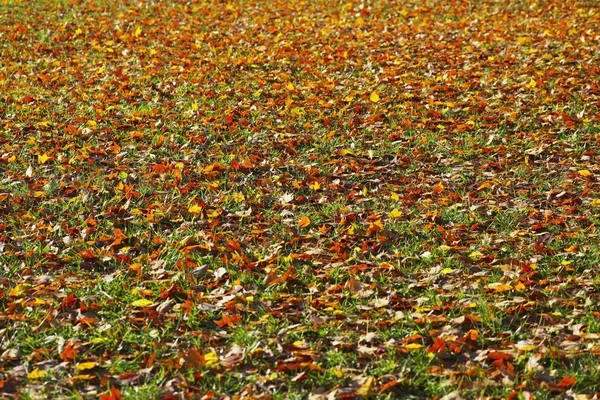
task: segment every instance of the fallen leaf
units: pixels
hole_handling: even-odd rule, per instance
[[[306,227],[310,226],[311,222],[310,218],[306,216],[302,216],[298,221],[298,226],[302,228],[306,228]]]
[[[147,299],[140,299],[131,303],[132,306],[137,307],[147,307],[153,304],[153,302]]]
[[[97,368],[97,363],[93,362],[81,362],[83,363],[78,363],[75,367],[75,368],[77,371],[81,371],[85,370],[94,369],[96,366]]]
[[[42,371],[37,368],[35,368],[35,369],[27,374],[27,377],[30,379],[39,379],[43,378],[48,375],[48,371],[46,370],[42,370]]]
[[[363,398],[366,398],[370,396],[376,384],[376,380],[373,376],[369,376],[356,391],[355,394]]]

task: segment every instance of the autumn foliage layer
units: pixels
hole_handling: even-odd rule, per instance
[[[413,398],[592,398],[600,389],[600,278],[600,243],[595,226],[600,222],[599,158],[600,132],[600,8],[596,1],[394,1],[249,0],[215,1],[3,0],[0,7],[0,396],[11,398],[254,398],[258,399]]]

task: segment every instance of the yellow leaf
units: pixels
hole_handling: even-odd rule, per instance
[[[191,106],[191,107],[193,111],[197,111],[198,109],[198,105],[196,101],[194,101]]]
[[[577,245],[573,245],[571,246],[570,246],[566,248],[565,247],[565,252],[574,253],[578,251],[578,247]]]
[[[136,37],[140,36],[140,35],[142,31],[141,27],[137,27],[134,33],[135,38]]]
[[[219,357],[214,350],[209,353],[204,355],[205,365],[206,367],[211,368],[217,366],[219,363]]]
[[[8,163],[12,163],[16,160],[16,156],[14,154],[7,159]]]
[[[585,177],[592,175],[592,173],[588,170],[580,170],[579,169],[578,174]]]
[[[293,91],[295,89],[293,84],[292,83],[288,83],[286,87],[289,91]]]
[[[285,100],[285,105],[288,107],[292,105],[293,101],[288,95]]]
[[[77,36],[81,34],[82,32],[83,31],[79,28],[78,27],[74,33],[75,36]]]
[[[521,282],[520,281],[516,283],[515,283],[514,287],[516,291],[522,291],[526,289],[525,285]]]
[[[90,120],[89,119],[86,123],[87,126],[91,128],[95,128],[97,125],[96,121]]]
[[[440,275],[446,275],[451,273],[455,271],[451,268],[447,267],[440,271]]]
[[[32,305],[45,305],[46,303],[46,301],[42,299],[38,298],[35,298],[34,300],[34,304]]]
[[[527,87],[532,89],[536,87],[537,85],[536,81],[532,78],[529,82],[527,86]]]
[[[309,188],[316,191],[320,189],[320,185],[318,181],[314,181],[313,183],[309,184]]]
[[[395,208],[388,214],[390,218],[394,218],[395,219],[399,218],[404,214],[396,208]]]
[[[596,199],[592,200],[590,204],[595,207],[600,207],[600,199]]]
[[[95,378],[96,376],[97,375],[85,374],[80,374],[76,375],[71,377],[71,378],[73,381],[80,380],[91,380]]]
[[[80,371],[92,369],[96,367],[97,365],[97,363],[93,362],[84,362],[77,364],[75,367],[76,370]]]
[[[423,345],[418,343],[412,343],[405,345],[405,348],[409,350],[417,350],[423,347]]]
[[[21,285],[18,285],[10,290],[9,292],[9,296],[12,297],[19,297],[24,294],[24,293],[23,289]]]
[[[471,259],[476,260],[480,259],[483,255],[481,252],[476,250],[470,253],[469,256]]]
[[[489,284],[485,287],[488,289],[494,290],[496,293],[500,293],[508,291],[512,289],[513,288],[509,285],[498,282],[493,283]]]
[[[298,221],[298,226],[302,228],[308,227],[309,226],[311,222],[309,217],[305,216],[302,216]]]
[[[331,371],[337,378],[342,378],[344,375],[343,371],[337,368],[332,368]]]
[[[214,210],[207,213],[207,217],[212,218],[216,218],[220,216],[220,211],[218,210]]]
[[[42,164],[46,163],[49,159],[50,157],[45,153],[43,154],[38,154],[38,163]]]
[[[374,388],[376,384],[376,380],[374,377],[368,376],[370,377],[367,377],[364,383],[356,390],[355,394],[361,397],[365,398],[370,397]]]
[[[147,299],[140,299],[131,303],[132,306],[137,307],[146,307],[152,304],[153,304],[153,302]]]
[[[518,350],[524,352],[533,351],[537,349],[537,345],[527,344],[525,345],[518,346]]]
[[[194,204],[188,208],[188,212],[191,214],[197,214],[201,213],[203,208],[199,205],[198,204]]]
[[[245,200],[245,198],[244,194],[239,192],[236,192],[231,195],[232,199],[236,202],[241,202]]]
[[[380,98],[377,92],[375,91],[371,93],[370,97],[370,101],[376,103],[380,101]]]
[[[41,371],[37,368],[34,369],[34,370],[29,373],[27,375],[29,379],[38,379],[42,378],[46,376],[48,371],[45,370]]]
[[[390,197],[392,200],[397,201],[399,200],[399,197],[397,193],[396,192],[392,192],[391,196]]]

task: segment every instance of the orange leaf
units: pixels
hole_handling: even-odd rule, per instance
[[[69,361],[74,360],[78,352],[78,350],[73,347],[71,343],[69,343],[63,350],[60,355],[60,358],[64,361]]]
[[[233,327],[237,325],[237,324],[241,322],[241,318],[238,314],[235,314],[231,315],[223,315],[223,316],[221,320],[216,320],[215,322],[220,328],[229,327]]]
[[[298,226],[302,228],[304,228],[308,227],[311,223],[311,222],[310,218],[306,216],[302,216],[298,221]]]

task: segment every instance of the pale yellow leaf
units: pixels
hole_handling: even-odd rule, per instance
[[[153,304],[153,302],[147,299],[140,299],[131,303],[132,306],[137,307],[146,307],[152,304]]]
[[[376,384],[376,380],[374,377],[368,376],[370,377],[367,377],[363,384],[356,390],[355,394],[361,397],[365,398],[370,397],[374,388]]]
[[[509,291],[513,288],[509,285],[498,282],[494,282],[496,283],[491,283],[486,286],[487,289],[489,289],[493,290],[498,293],[507,292],[505,291]]]

